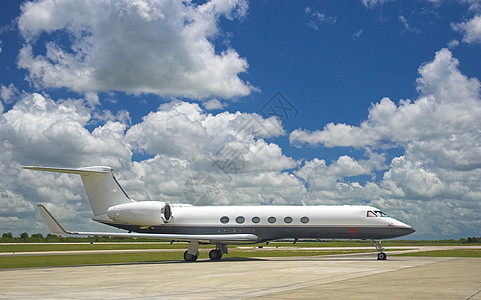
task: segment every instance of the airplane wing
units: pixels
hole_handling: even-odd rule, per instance
[[[256,242],[260,239],[257,235],[251,234],[217,234],[203,235],[181,234],[158,234],[136,233],[118,233],[96,232],[78,232],[65,230],[60,224],[45,207],[43,204],[37,204],[41,215],[43,217],[52,233],[61,234],[81,235],[102,236],[133,237],[132,238],[138,237],[147,238],[158,238],[174,240],[193,241],[208,243],[229,243]]]

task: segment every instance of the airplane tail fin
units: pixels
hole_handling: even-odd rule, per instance
[[[109,207],[126,203],[135,202],[127,194],[120,185],[116,179],[110,167],[98,166],[75,169],[65,168],[54,168],[46,167],[28,166],[22,168],[27,169],[52,172],[75,174],[80,175],[92,210],[94,215],[93,219],[97,221],[110,221],[106,214]]]

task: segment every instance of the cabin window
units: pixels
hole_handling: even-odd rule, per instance
[[[229,217],[225,216],[224,216],[220,218],[220,222],[224,224],[227,224],[229,221]]]
[[[276,222],[276,218],[274,217],[269,217],[268,220],[269,223],[275,223]]]
[[[239,216],[236,218],[236,222],[239,224],[241,224],[245,222],[245,218],[243,216]]]
[[[260,222],[260,218],[258,217],[253,217],[252,220],[253,223],[259,223]]]
[[[285,216],[284,221],[286,223],[292,223],[293,220],[292,217],[288,217],[290,216],[286,217]]]
[[[304,218],[303,216],[300,220],[301,222],[305,224],[309,222],[309,219],[306,215]]]
[[[374,212],[370,211],[367,212],[367,217],[376,217],[376,214]]]

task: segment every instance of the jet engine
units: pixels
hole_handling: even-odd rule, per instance
[[[167,223],[172,219],[172,208],[170,203],[155,201],[141,201],[139,202],[134,202],[122,204],[110,207],[107,212],[107,216],[116,223],[121,223],[131,225],[152,226]]]

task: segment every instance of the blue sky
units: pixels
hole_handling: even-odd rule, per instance
[[[78,167],[90,165],[112,165],[126,189],[135,199],[195,203],[206,195],[210,204],[371,204],[414,226],[418,232],[411,238],[456,238],[479,235],[481,207],[479,181],[481,177],[481,102],[479,92],[481,74],[481,2],[474,0],[446,1],[242,1],[180,2],[158,1],[45,1],[31,2],[6,1],[0,13],[0,137],[1,191],[0,231],[24,232],[48,232],[35,210],[35,203],[44,203],[71,227],[95,228],[79,178],[62,175],[41,175],[19,169],[23,165]],[[193,181],[197,188],[193,191],[188,183]]]

